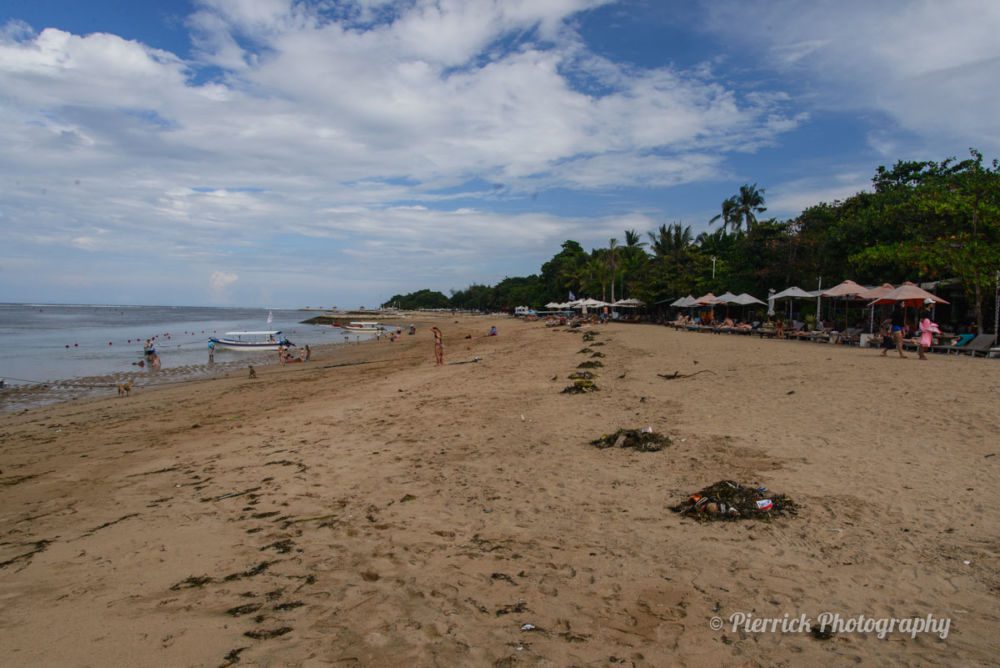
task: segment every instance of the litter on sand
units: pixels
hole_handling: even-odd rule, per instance
[[[641,429],[619,429],[611,434],[606,434],[591,442],[591,445],[601,449],[610,448],[632,448],[640,452],[652,452],[659,451],[672,443],[669,436],[659,434],[653,431],[651,427]]]
[[[685,501],[671,508],[674,512],[690,515],[697,520],[704,521],[755,519],[768,520],[776,516],[792,516],[797,514],[799,506],[786,495],[769,492],[766,487],[756,486],[745,486],[730,480],[723,480],[707,487],[688,497]]]
[[[578,379],[574,380],[573,384],[566,387],[562,390],[562,393],[571,394],[580,394],[593,392],[600,390],[592,380],[584,379]]]

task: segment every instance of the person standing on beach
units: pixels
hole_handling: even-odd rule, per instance
[[[443,338],[441,330],[437,326],[433,326],[431,329],[434,337],[435,366],[443,366]]]
[[[940,327],[926,316],[920,323],[920,337],[918,351],[919,360],[927,360],[925,353],[933,343],[933,334],[940,334]]]
[[[883,350],[881,356],[887,356],[888,351],[894,347],[898,351],[900,358],[907,358],[903,351],[903,341],[904,337],[902,316],[896,311],[892,317],[883,321]],[[890,343],[885,343],[887,338]]]

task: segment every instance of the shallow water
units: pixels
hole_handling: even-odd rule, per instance
[[[273,323],[267,324],[269,309],[194,307],[14,304],[0,304],[0,376],[10,386],[130,373],[144,371],[136,365],[143,357],[143,341],[153,337],[164,371],[207,364],[208,358],[208,337],[238,330],[280,330],[297,346],[339,343],[367,338],[332,326],[300,324],[302,320],[315,316],[316,312],[292,310],[273,310]],[[219,364],[249,359],[245,353],[217,349],[214,360]]]

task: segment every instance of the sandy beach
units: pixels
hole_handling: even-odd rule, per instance
[[[475,666],[993,664],[1000,655],[1000,529],[998,492],[1000,365],[995,360],[933,355],[925,362],[878,357],[878,351],[616,324],[594,327],[596,340],[584,345],[580,332],[505,319],[441,316],[448,362],[480,361],[435,368],[428,319],[399,341],[317,349],[310,363],[259,368],[256,381],[244,373],[74,401],[0,415],[0,655],[8,665],[106,666],[341,665]],[[769,521],[698,522],[668,510],[697,489],[727,478],[788,494],[801,506],[798,515]],[[741,611],[759,616],[950,618],[949,635],[840,633],[823,640],[806,633],[732,631],[728,620]],[[588,442],[619,427],[650,427],[671,437],[672,445],[659,452],[593,448]],[[604,367],[595,369],[599,391],[579,396],[560,393],[595,342]],[[713,616],[726,621],[722,631],[709,628]],[[501,336],[481,336],[496,323]]]

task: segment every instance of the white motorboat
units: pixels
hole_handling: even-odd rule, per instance
[[[377,322],[371,321],[356,321],[343,325],[337,325],[345,331],[360,333],[365,333],[376,334],[384,330],[384,326]]]
[[[242,351],[274,351],[280,348],[294,345],[283,336],[281,331],[240,331],[228,332],[222,337],[212,337],[208,340],[214,347]]]

